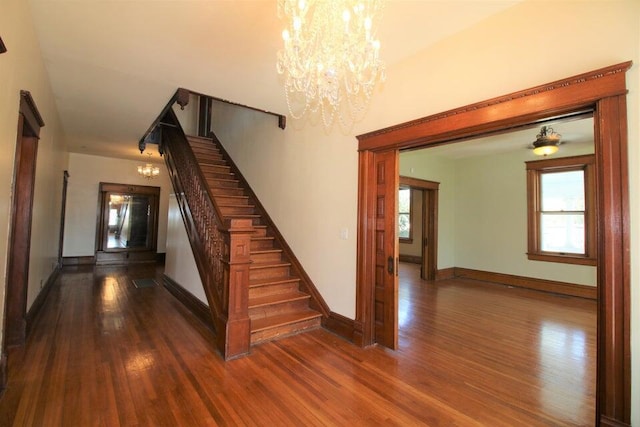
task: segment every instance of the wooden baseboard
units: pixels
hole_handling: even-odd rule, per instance
[[[355,321],[344,316],[334,312],[330,312],[330,315],[326,318],[322,318],[322,326],[326,329],[335,334],[351,342],[355,342],[354,339],[356,332],[356,328]]]
[[[571,296],[597,300],[597,287],[588,286],[542,279],[519,276],[455,267],[454,277],[466,278],[501,284],[541,291]]]
[[[436,280],[440,280],[451,279],[455,277],[455,270],[454,266],[449,268],[441,269],[437,270],[436,275]]]
[[[399,257],[399,261],[401,262],[405,262],[417,264],[422,264],[422,258],[419,256],[410,255],[406,255],[400,254]]]
[[[41,310],[52,287],[59,275],[61,268],[60,266],[57,266],[52,272],[45,283],[40,292],[34,301],[26,314],[25,318],[26,322],[26,336],[28,337],[30,333],[32,326],[34,322]]]
[[[62,257],[62,265],[65,266],[89,265],[95,265],[96,261],[94,256],[80,256],[76,257]]]
[[[604,427],[631,427],[631,424],[630,424],[616,420],[604,415],[601,415],[600,422],[599,426]]]
[[[2,397],[7,386],[8,375],[7,366],[7,355],[4,351],[0,356],[0,397]]]
[[[214,324],[211,316],[211,312],[209,306],[196,297],[183,287],[168,276],[163,275],[163,283],[166,289],[192,313],[210,329],[214,331]]]

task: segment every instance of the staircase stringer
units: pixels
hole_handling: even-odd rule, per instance
[[[264,222],[272,231],[276,243],[290,262],[292,270],[300,279],[301,290],[305,292],[311,296],[310,303],[310,307],[322,314],[323,324],[329,317],[331,312],[329,307],[298,259],[282,235],[255,193],[220,141],[212,131],[209,136],[213,139],[219,148],[224,159],[228,162],[231,171],[245,188],[252,202],[260,212]]]
[[[250,346],[250,320],[248,316],[248,267],[250,263],[248,252],[243,254],[243,248],[248,248],[248,236],[254,232],[250,221],[236,219],[224,221],[212,195],[192,150],[173,110],[169,108],[162,120],[163,125],[161,147],[182,216],[209,307],[216,335],[216,344],[225,359],[235,358],[248,353]]]

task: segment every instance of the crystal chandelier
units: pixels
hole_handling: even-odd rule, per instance
[[[145,163],[147,164],[143,166],[141,165],[137,166],[137,170],[140,175],[145,178],[150,179],[154,178],[158,176],[160,172],[160,170],[158,166],[154,166],[149,163]],[[151,158],[152,154],[153,153],[147,153]]]
[[[282,33],[284,48],[278,52],[277,71],[285,76],[285,90],[287,105],[292,116],[297,119],[308,113],[314,113],[320,110],[325,127],[331,127],[336,114],[345,127],[362,118],[376,83],[385,79],[385,67],[379,56],[380,43],[376,36],[376,29],[383,7],[383,0],[278,0],[278,16],[286,20],[286,27]]]

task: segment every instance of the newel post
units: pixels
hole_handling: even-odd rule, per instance
[[[227,319],[224,348],[224,359],[232,359],[249,353],[250,343],[250,320],[248,312],[249,283],[250,251],[251,236],[254,232],[251,219],[231,219],[228,227],[229,257],[226,274],[228,278]]]

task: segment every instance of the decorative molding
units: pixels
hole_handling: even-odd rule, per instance
[[[192,313],[197,318],[206,326],[213,331],[214,327],[209,306],[196,297],[175,281],[166,275],[163,275],[163,284],[168,291]]]
[[[529,289],[595,300],[597,299],[597,286],[589,286],[529,277],[499,273],[464,268],[458,267],[454,267],[454,276],[457,278],[465,278]]]
[[[96,261],[95,256],[79,256],[75,257],[62,257],[62,265],[65,267],[69,266],[90,265],[95,265]]]
[[[399,261],[402,262],[406,262],[416,264],[422,264],[422,257],[413,255],[408,255],[400,254],[399,257]]]
[[[455,277],[455,267],[451,267],[449,268],[441,269],[437,270],[436,275],[436,281],[441,280],[451,279]]]
[[[326,329],[335,334],[351,342],[355,342],[356,330],[356,321],[334,312],[330,312],[329,316],[322,319],[322,326]]]
[[[29,309],[26,314],[26,336],[28,337],[34,322],[41,310],[54,284],[60,273],[61,268],[57,266],[51,273],[47,280]]]
[[[22,113],[24,117],[26,126],[30,132],[23,131],[25,135],[39,137],[40,128],[45,125],[41,115],[30,92],[25,90],[20,90],[20,113]]]
[[[540,94],[541,93],[577,85],[592,80],[600,79],[604,77],[626,72],[631,66],[633,62],[629,61],[608,67],[571,77],[571,78],[556,81],[517,92],[483,101],[429,116],[406,122],[357,136],[359,141],[403,129],[422,125],[426,123],[477,110],[498,105],[507,102]]]

